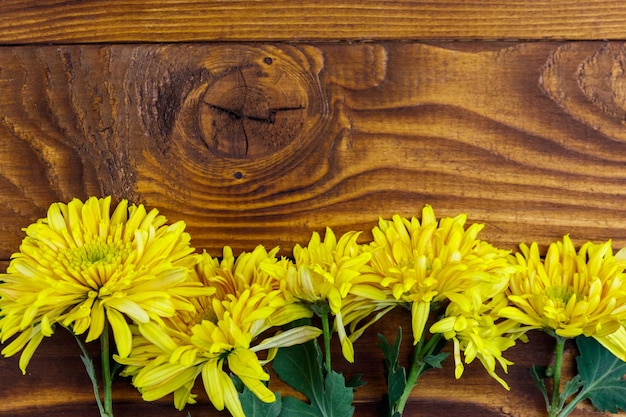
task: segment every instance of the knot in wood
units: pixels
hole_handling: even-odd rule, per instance
[[[605,43],[569,43],[559,47],[552,53],[541,74],[540,84],[544,91],[572,117],[615,141],[626,142],[626,131],[623,127],[626,123],[626,44],[617,42],[607,42]]]
[[[148,150],[162,170],[175,171],[181,175],[204,176],[212,181],[233,181],[237,184],[272,176],[297,166],[319,148],[332,115],[329,102],[320,83],[319,75],[323,67],[323,56],[317,48],[305,47],[261,45],[187,45],[184,49],[172,47],[150,49],[151,54],[137,58],[131,72],[143,77],[135,81],[136,94],[140,99],[140,113]]]
[[[250,63],[230,68],[221,74],[206,89],[200,100],[199,113],[200,133],[208,148],[217,155],[232,158],[252,158],[265,156],[284,148],[298,136],[301,131],[305,121],[308,102],[307,86],[301,83],[302,78],[297,76],[290,67],[283,67],[272,58],[266,57],[259,63]]]

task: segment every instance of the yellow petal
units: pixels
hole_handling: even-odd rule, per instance
[[[2,349],[1,354],[6,357],[10,357],[14,355],[22,349],[29,341],[34,333],[34,329],[30,329],[23,332]]]
[[[23,330],[29,327],[33,322],[33,320],[36,316],[38,312],[38,306],[36,303],[32,303],[27,307],[22,316],[21,324],[20,326],[20,330]]]
[[[198,370],[194,367],[188,367],[177,364],[164,363],[154,368],[143,368],[150,370],[147,372],[139,373],[133,382],[142,392],[142,398],[146,401],[155,401],[178,390],[182,387],[186,387],[188,384],[193,382],[198,374]]]
[[[460,347],[459,342],[457,338],[454,338],[454,347],[453,352],[454,350],[455,370],[455,378],[458,379],[461,377],[464,371],[464,367],[461,358]]]
[[[123,315],[114,309],[107,309],[107,318],[110,323],[118,353],[120,357],[125,358],[129,356],[132,348],[132,333]]]
[[[238,376],[241,380],[252,393],[263,402],[270,403],[276,401],[276,396],[263,382],[256,378],[251,378],[243,376]]]
[[[556,334],[562,337],[567,338],[574,338],[582,334],[583,329],[582,328],[582,327],[575,325],[571,325],[573,326],[565,326],[564,328],[560,328],[555,330]]]
[[[350,363],[354,363],[354,348],[351,340],[347,336],[343,323],[341,314],[337,314],[335,318],[335,324],[342,348],[342,354]]]
[[[241,348],[236,348],[230,352],[227,359],[229,367],[234,374],[240,377],[245,377],[254,378],[265,381],[269,380],[269,375],[263,370],[255,353],[247,349]]]
[[[332,287],[327,296],[328,302],[329,302],[329,306],[333,314],[338,314],[341,309],[342,303],[342,299],[340,294],[338,290]]]
[[[622,327],[617,331],[604,337],[595,337],[596,340],[617,357],[622,360],[626,362],[626,328]]]
[[[110,309],[114,309],[125,314],[137,323],[145,323],[149,321],[149,317],[145,310],[138,304],[131,300],[127,298],[107,298],[105,302]]]
[[[151,321],[147,323],[139,324],[138,329],[142,336],[165,352],[170,352],[174,351],[177,347],[177,345],[172,338],[168,335],[164,329],[154,322]]]
[[[225,386],[224,393],[224,400],[226,407],[229,411],[232,417],[246,417],[242,408],[238,393],[231,378],[225,373],[221,372],[219,375],[220,383]]]
[[[387,294],[382,290],[371,285],[361,284],[351,286],[350,293],[354,295],[373,300],[384,300],[387,298]]]
[[[445,317],[432,325],[429,330],[432,333],[443,333],[453,331],[456,320],[456,317]]]
[[[40,344],[44,336],[39,329],[35,329],[31,335],[30,340],[24,349],[20,357],[19,366],[23,374],[26,374],[26,369],[36,349]]]
[[[414,302],[411,307],[412,319],[412,328],[414,339],[414,345],[418,343],[422,338],[424,329],[430,313],[430,302]]]
[[[85,340],[89,342],[99,338],[103,330],[105,321],[105,317],[104,308],[100,300],[96,300],[93,305],[91,312],[91,321],[88,334]]]
[[[256,352],[267,349],[273,348],[293,346],[293,345],[300,344],[318,337],[318,336],[322,334],[322,330],[312,326],[300,326],[279,333],[274,336],[265,339],[257,345],[250,348],[251,351]]]
[[[212,359],[205,363],[205,364],[202,368],[202,378],[206,393],[216,409],[220,411],[224,409],[224,394],[225,388],[222,384],[222,377],[223,371],[217,367],[219,364],[217,359]]]
[[[192,391],[194,385],[194,381],[190,381],[190,382],[184,385],[175,391],[174,392],[174,402],[175,406],[178,410],[182,410],[186,404],[195,404],[196,402],[194,394],[191,394],[191,389]]]
[[[502,307],[497,313],[504,318],[507,318],[520,323],[537,328],[541,328],[541,323],[527,314],[525,314],[517,308],[513,307]]]
[[[44,315],[42,318],[41,323],[40,322],[42,332],[45,337],[48,337],[52,335],[54,331],[54,329],[51,323],[50,322],[48,315]]]
[[[117,205],[111,217],[110,223],[113,225],[124,224],[126,221],[128,214],[128,200],[122,199]],[[109,202],[111,197],[107,196]]]

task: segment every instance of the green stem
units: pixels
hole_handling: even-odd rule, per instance
[[[96,403],[100,412],[101,417],[107,417],[101,400],[99,390],[95,369],[92,361],[88,353],[84,344],[76,334],[72,330],[68,329],[72,334],[77,342],[82,353],[81,358],[84,364],[87,373],[89,378],[92,383],[93,390]]]
[[[549,417],[556,417],[560,410],[560,388],[562,369],[562,363],[565,343],[566,339],[558,335],[556,336],[555,359],[553,374],[552,400],[548,412]]]
[[[402,415],[404,408],[413,389],[417,384],[421,376],[426,370],[427,363],[424,360],[427,356],[432,355],[436,348],[441,337],[441,333],[434,333],[424,346],[424,338],[421,339],[415,347],[412,360],[411,366],[404,390],[401,397],[396,404],[395,411],[401,415]]]
[[[103,395],[104,409],[106,416],[113,417],[112,402],[112,376],[110,364],[109,339],[109,329],[108,322],[105,318],[103,332],[100,337],[101,349],[101,360],[103,383]]]
[[[586,399],[586,393],[583,389],[583,391],[579,392],[577,396],[574,398],[561,410],[560,411],[557,416],[560,417],[567,417],[576,407],[580,402]]]
[[[331,363],[331,352],[330,345],[332,333],[330,329],[329,319],[328,315],[330,314],[326,311],[323,311],[320,315],[322,326],[324,342],[325,364],[325,368],[328,374],[332,371]]]

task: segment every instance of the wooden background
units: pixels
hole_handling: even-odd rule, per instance
[[[258,244],[281,247],[287,256],[293,243],[306,243],[312,231],[322,231],[327,224],[339,232],[355,229],[369,231],[379,216],[418,215],[424,204],[432,204],[438,217],[466,212],[470,221],[487,223],[480,237],[504,248],[515,249],[519,242],[538,241],[542,247],[569,232],[575,242],[613,239],[616,249],[626,245],[626,3],[619,1],[465,1],[457,2],[395,1],[104,1],[4,1],[0,1],[0,266],[3,270],[23,237],[22,228],[42,216],[51,202],[108,194],[158,208],[172,221],[185,220],[196,247],[218,255],[223,244],[248,251]],[[528,366],[551,361],[550,338],[532,333],[531,344],[514,347],[507,355],[516,362],[506,379],[513,389],[507,393],[478,366],[469,366],[461,381],[454,380],[452,365],[426,375],[409,403],[407,416],[440,416],[531,417],[544,415],[543,401],[528,377]],[[59,332],[40,346],[26,376],[21,376],[16,359],[0,359],[0,416],[79,416],[98,415],[72,337]],[[397,311],[356,343],[357,365],[347,365],[337,353],[335,363],[349,376],[361,371],[369,384],[357,391],[357,416],[373,417],[384,388],[376,332],[394,336],[396,324],[408,325],[408,317]],[[174,410],[170,399],[147,404],[125,380],[117,380],[114,391],[116,416],[187,416]],[[192,416],[218,417],[199,387],[199,404],[188,408]],[[573,416],[598,416],[584,403]],[[289,390],[274,380],[271,385],[287,394]],[[568,364],[576,351],[568,345]]]

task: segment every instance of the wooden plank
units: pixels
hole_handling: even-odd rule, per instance
[[[440,417],[455,417],[459,415],[495,417],[545,416],[545,405],[528,372],[528,368],[534,364],[547,364],[551,361],[550,338],[541,332],[530,333],[531,340],[528,345],[518,345],[506,352],[506,357],[515,362],[505,377],[512,389],[508,392],[487,375],[479,363],[469,364],[460,380],[455,380],[452,361],[445,361],[443,369],[428,371],[412,394],[405,411],[406,416],[436,415]],[[22,375],[18,368],[17,359],[0,359],[0,392],[4,396],[0,406],[0,414],[18,417],[32,417],[56,415],[81,416],[98,414],[89,382],[78,356],[80,351],[69,332],[59,329],[51,338],[44,341],[31,361],[27,375]],[[410,326],[408,312],[398,310],[374,326],[355,344],[356,362],[350,365],[342,358],[337,341],[333,342],[333,367],[349,378],[359,373],[368,384],[357,389],[355,395],[356,417],[378,417],[376,409],[385,391],[384,369],[377,346],[377,333],[385,334],[391,341],[396,336],[396,325],[402,325],[407,330]],[[194,389],[199,403],[189,406],[181,414],[175,410],[171,396],[155,402],[144,402],[127,378],[116,378],[113,389],[115,417],[157,417],[186,416],[188,411],[193,416],[217,417],[229,415],[215,411],[199,382]],[[589,403],[583,403],[569,416],[574,417],[599,417],[605,414],[595,411]],[[569,380],[576,351],[572,342],[566,345],[565,373]],[[272,374],[270,387],[284,395],[298,395]],[[411,344],[408,338],[403,345],[401,358],[409,358]],[[97,358],[97,347],[90,346],[89,352]]]
[[[439,216],[467,213],[471,222],[486,222],[482,237],[501,247],[514,249],[519,242],[537,241],[544,246],[570,232],[574,241],[614,239],[616,247],[626,246],[626,150],[621,63],[624,44],[599,42],[498,44],[494,43],[432,44],[392,42],[364,44],[209,44],[54,46],[8,47],[0,49],[0,231],[0,259],[8,259],[24,235],[21,229],[43,215],[50,202],[108,194],[160,209],[170,220],[185,220],[196,247],[218,255],[225,244],[246,251],[259,244],[282,247],[287,255],[293,244],[306,242],[312,232],[330,226],[341,232],[354,229],[369,232],[380,216],[418,215],[424,204],[431,204]]]
[[[471,0],[460,2],[354,0],[333,1],[277,0],[270,2],[255,0],[236,1],[179,1],[173,2],[133,0],[120,1],[98,0],[71,2],[56,0],[5,0],[0,3],[0,44],[53,43],[232,41],[327,40],[405,40],[454,39],[511,40],[520,39],[585,40],[626,39],[626,3],[617,0],[573,1],[493,1]]]
[[[380,42],[376,43],[97,45],[0,47],[0,255],[2,271],[24,235],[21,229],[42,215],[51,202],[109,194],[158,208],[172,220],[186,220],[196,248],[218,254],[224,244],[245,251],[259,244],[283,246],[286,255],[293,244],[330,225],[339,232],[351,229],[369,230],[379,216],[418,215],[423,204],[432,204],[439,216],[467,212],[471,222],[486,222],[482,237],[502,247],[514,248],[518,242],[536,240],[543,246],[569,232],[576,242],[614,238],[615,247],[626,246],[626,137],[622,64],[626,45],[614,42],[450,43]],[[517,346],[506,354],[515,363],[506,379],[513,389],[507,393],[476,364],[468,366],[461,382],[453,380],[451,364],[428,374],[411,398],[410,412],[437,416],[480,415],[497,417],[543,415],[543,403],[526,370],[531,364],[551,361],[550,338],[534,332],[530,344]],[[91,415],[98,413],[72,337],[60,330],[38,350],[25,377],[20,374],[16,358],[0,360],[1,416]],[[397,324],[409,329],[409,317],[399,309],[356,342],[357,364],[347,365],[334,345],[334,362],[347,377],[363,371],[368,384],[357,391],[357,416],[373,417],[384,388],[376,335],[379,331],[393,338]],[[114,387],[116,416],[175,416],[170,398],[146,405],[126,380],[120,379]],[[199,404],[188,409],[192,415],[218,416],[198,386]],[[600,416],[585,403],[572,416]],[[571,372],[575,350],[568,343],[566,367]],[[272,387],[288,395],[291,391],[273,378]],[[411,344],[404,344],[402,356],[408,356]]]

